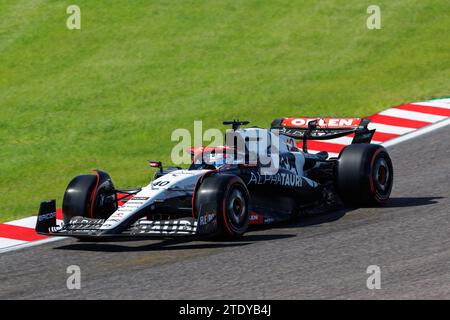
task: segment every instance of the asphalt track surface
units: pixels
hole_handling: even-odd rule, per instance
[[[304,218],[275,228],[248,232],[242,240],[234,242],[197,241],[193,242],[149,241],[110,243],[84,243],[69,239],[6,253],[0,255],[0,299],[206,299],[363,299],[450,298],[450,125],[439,130],[388,148],[394,163],[395,182],[391,202],[383,208],[367,208],[340,211],[318,216]],[[68,290],[66,286],[67,275],[66,268],[70,265],[78,265],[81,269],[81,290]],[[381,290],[369,290],[366,285],[368,265],[378,265],[381,269]]]

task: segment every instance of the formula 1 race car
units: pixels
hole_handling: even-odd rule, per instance
[[[79,175],[69,183],[63,198],[63,224],[57,226],[55,200],[41,203],[36,226],[36,233],[52,236],[71,236],[95,241],[113,237],[122,238],[126,237],[141,238],[212,235],[230,239],[243,235],[250,224],[269,224],[288,220],[299,215],[323,211],[342,206],[362,206],[383,204],[388,200],[393,184],[393,169],[391,160],[385,148],[380,145],[370,143],[375,130],[368,130],[369,119],[351,118],[281,118],[273,121],[270,130],[257,127],[241,128],[247,121],[228,121],[223,123],[233,126],[232,132],[244,142],[244,148],[237,154],[235,145],[230,144],[220,147],[203,147],[191,148],[192,163],[187,170],[176,167],[163,169],[161,162],[150,160],[150,166],[159,169],[153,181],[141,188],[123,190],[115,188],[110,176],[105,171],[95,170],[95,174]],[[309,140],[333,139],[353,135],[353,141],[341,151],[338,157],[330,157],[327,152],[309,153],[307,145]],[[261,138],[279,141],[276,149],[270,143],[265,151],[270,155],[278,154],[278,167],[271,174],[263,170],[265,165],[259,159],[258,142]],[[256,162],[249,163],[249,155],[256,155]]]

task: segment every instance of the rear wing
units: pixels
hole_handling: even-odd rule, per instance
[[[375,129],[371,130],[368,129],[369,119],[363,118],[278,118],[273,121],[270,128],[280,130],[280,134],[286,135],[295,139],[299,139],[303,140],[303,150],[307,153],[306,140],[326,140],[333,139],[349,135],[354,134],[351,144],[360,143],[370,143],[372,139]]]

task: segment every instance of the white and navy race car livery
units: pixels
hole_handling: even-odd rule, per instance
[[[161,162],[151,160],[150,165],[159,169],[154,178],[147,186],[133,189],[117,189],[106,172],[97,169],[93,174],[79,175],[70,182],[65,192],[62,206],[63,224],[57,226],[55,216],[56,200],[41,202],[36,228],[37,233],[53,236],[70,236],[89,239],[136,237],[216,236],[231,238],[242,236],[251,224],[269,224],[288,220],[300,215],[317,212],[344,205],[382,204],[388,200],[393,183],[393,166],[387,151],[382,146],[369,143],[375,131],[367,128],[368,120],[351,118],[281,118],[273,121],[270,129],[252,128],[240,128],[249,122],[229,121],[223,123],[232,125],[234,134],[242,138],[245,147],[238,157],[233,146],[191,148],[192,163],[188,169],[173,167],[163,170]],[[353,142],[344,148],[337,158],[329,157],[328,152],[309,153],[307,147],[308,140],[332,139],[353,134]],[[265,151],[271,157],[277,155],[275,170],[267,170],[267,164],[254,157],[257,148],[250,136],[277,139],[277,147],[270,145]],[[257,161],[249,162],[250,157]]]

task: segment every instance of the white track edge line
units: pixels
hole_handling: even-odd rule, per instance
[[[60,240],[67,239],[67,237],[50,237],[48,238],[47,238],[22,244],[15,245],[7,247],[0,249],[0,253],[4,253],[17,250],[26,248],[36,246],[43,244]]]
[[[382,144],[383,146],[387,147],[392,146],[397,144],[417,137],[433,131],[446,126],[450,124],[450,116],[449,118],[439,121],[429,125],[423,127],[411,132],[404,134],[400,136],[387,141]]]

